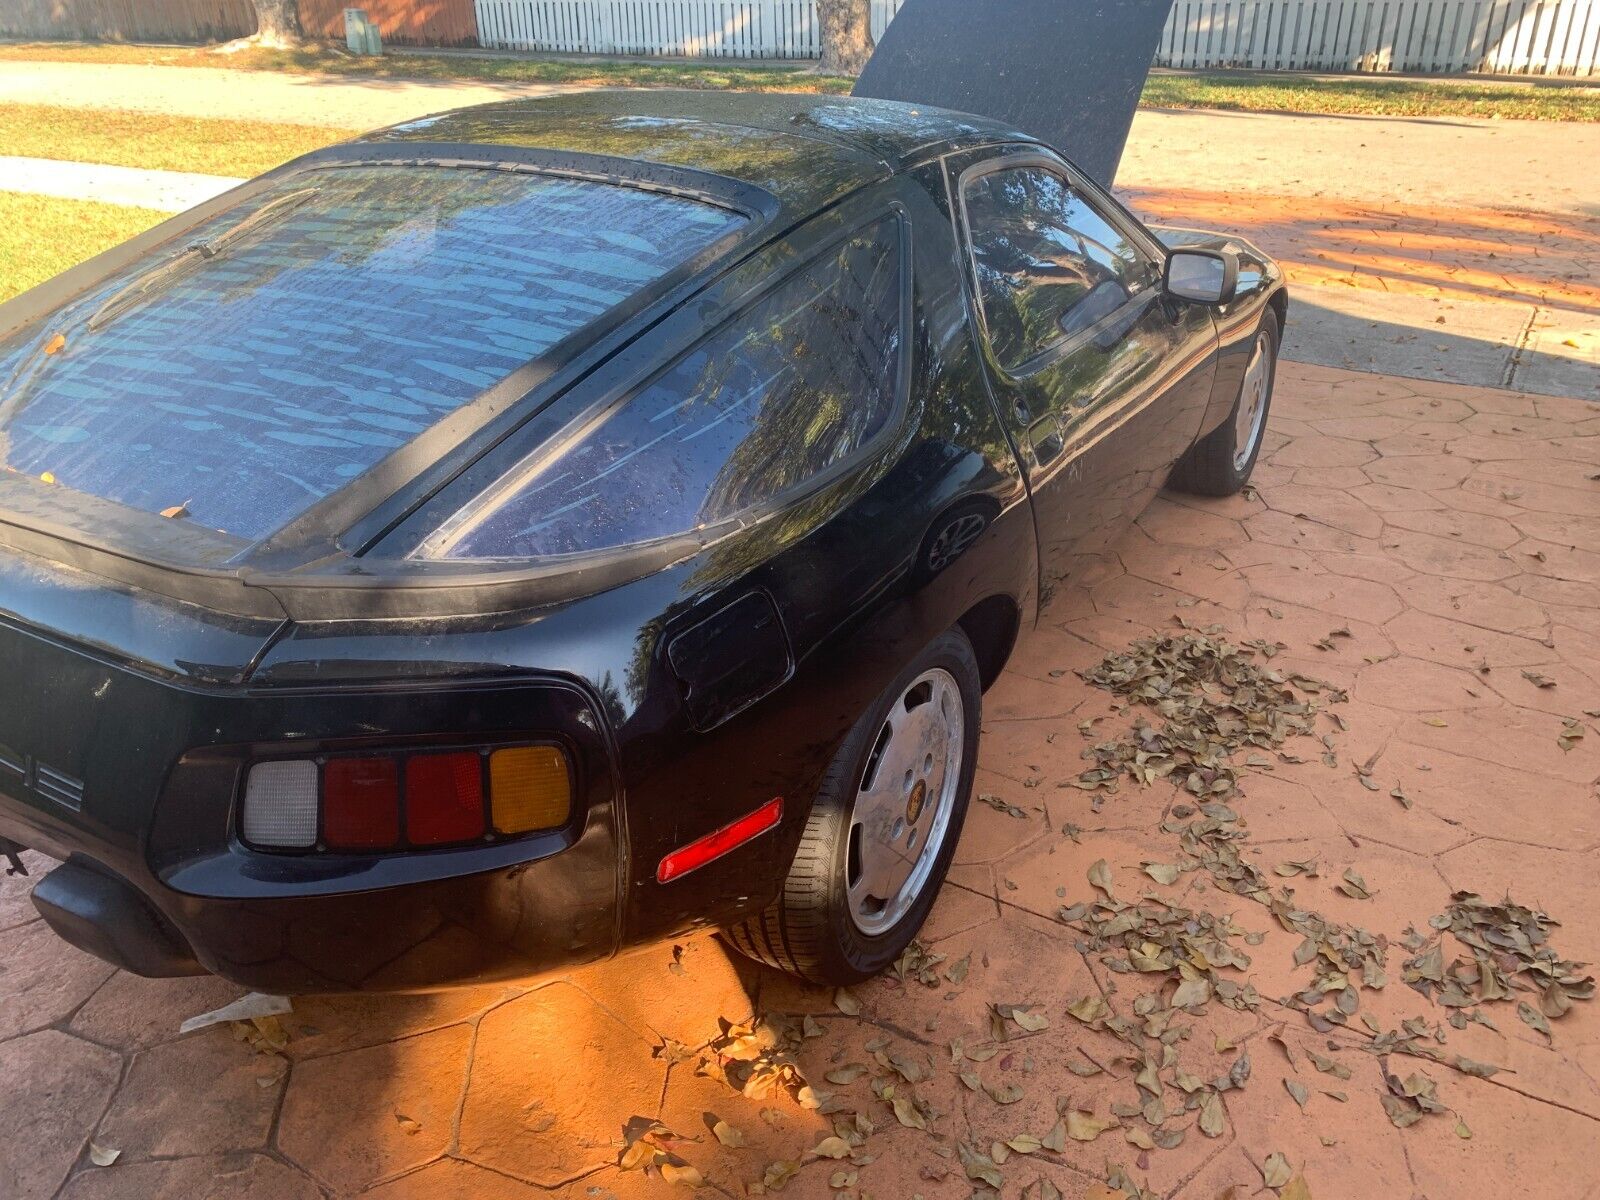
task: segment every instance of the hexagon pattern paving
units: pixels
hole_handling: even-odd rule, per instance
[[[655,949],[527,988],[495,987],[440,996],[305,999],[296,1006],[284,1055],[258,1054],[226,1027],[178,1038],[179,1020],[238,994],[219,980],[146,981],[115,972],[53,939],[26,902],[27,880],[0,882],[0,1197],[304,1199],[362,1194],[383,1200],[603,1200],[690,1193],[616,1164],[628,1121],[661,1119],[713,1194],[736,1196],[774,1160],[802,1160],[831,1122],[780,1094],[747,1098],[696,1067],[719,1026],[765,1012],[812,1015],[812,1034],[797,1051],[800,1070],[872,1120],[854,1191],[887,1200],[969,1196],[952,1147],[1049,1129],[1060,1097],[1102,1115],[1134,1093],[1115,1038],[1066,1018],[1065,1005],[1088,994],[1131,1010],[1140,984],[1106,969],[1054,915],[1062,904],[1089,898],[1086,870],[1099,858],[1130,882],[1143,861],[1173,862],[1176,840],[1158,828],[1175,798],[1168,786],[1103,798],[1055,785],[1081,771],[1079,721],[1119,715],[1072,672],[1174,620],[1221,625],[1230,638],[1284,643],[1276,663],[1349,687],[1338,769],[1311,759],[1247,779],[1241,807],[1262,865],[1317,857],[1321,875],[1293,880],[1299,904],[1395,937],[1440,911],[1452,889],[1511,895],[1564,921],[1554,940],[1565,957],[1600,961],[1600,725],[1600,613],[1600,407],[1585,402],[1461,388],[1284,364],[1269,441],[1248,495],[1220,500],[1163,496],[1098,566],[1063,590],[989,696],[978,790],[1026,815],[975,802],[956,864],[922,939],[967,975],[931,988],[886,978],[859,989],[860,1015],[844,1016],[828,994],[732,959],[710,937]],[[1489,1080],[1432,1070],[1472,1139],[1458,1137],[1451,1116],[1395,1129],[1378,1103],[1381,1059],[1345,1052],[1349,1081],[1305,1074],[1306,1053],[1351,1049],[1364,1030],[1317,1034],[1276,998],[1305,985],[1288,936],[1256,905],[1208,886],[1203,871],[1150,890],[1262,932],[1248,975],[1264,999],[1255,1013],[1207,1006],[1183,1052],[1191,1070],[1225,1073],[1238,1045],[1253,1055],[1254,1077],[1227,1095],[1221,1137],[1188,1136],[1175,1150],[1140,1151],[1111,1130],[1093,1144],[1011,1159],[1002,1168],[1008,1200],[1039,1176],[1077,1198],[1115,1161],[1157,1195],[1209,1200],[1233,1186],[1255,1195],[1265,1155],[1281,1150],[1319,1197],[1600,1197],[1600,1006],[1578,1003],[1546,1039],[1507,1012],[1449,1035],[1449,1050],[1506,1068]],[[1039,1005],[1050,1030],[974,1067],[980,1086],[1021,1091],[1008,1105],[958,1082],[947,1043],[988,1038],[990,1003]],[[834,1088],[821,1077],[875,1052],[921,1065],[930,1130],[903,1128],[863,1080]],[[1442,1013],[1397,981],[1367,1002],[1381,1024]],[[843,1163],[807,1161],[783,1194],[819,1199]],[[1364,877],[1373,898],[1357,901],[1332,887],[1347,867]],[[743,1131],[743,1147],[724,1146],[709,1130],[719,1118]],[[89,1142],[122,1151],[110,1168],[91,1163]],[[1586,733],[1564,751],[1556,740],[1568,716]],[[1312,1088],[1304,1110],[1289,1099],[1285,1079]],[[1348,764],[1370,761],[1377,792],[1363,786]],[[1282,1024],[1300,1071],[1267,1035]]]

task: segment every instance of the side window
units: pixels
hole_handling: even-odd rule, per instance
[[[900,374],[902,261],[898,220],[888,220],[863,231],[792,276],[631,395],[601,413],[586,412],[455,518],[419,552],[455,559],[525,558],[615,548],[682,534],[729,518],[801,487],[863,448],[889,422],[895,407]]]
[[[1091,326],[1123,304],[1144,285],[1144,258],[1134,245],[1088,203],[1063,177],[1039,165],[996,170],[970,179],[962,189],[968,234],[987,337],[998,360],[1007,370],[1018,367],[1054,343]]]

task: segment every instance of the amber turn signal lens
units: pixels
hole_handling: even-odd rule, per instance
[[[520,833],[543,829],[554,829],[566,824],[571,811],[571,785],[564,754],[554,746],[527,746],[496,750],[490,756],[490,794],[493,825],[502,834]]]

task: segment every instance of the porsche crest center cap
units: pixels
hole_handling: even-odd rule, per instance
[[[906,812],[906,818],[907,824],[915,824],[923,808],[926,794],[926,782],[919,779],[914,785],[908,797]]]

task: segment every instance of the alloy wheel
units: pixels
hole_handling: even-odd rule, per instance
[[[1235,433],[1233,465],[1236,471],[1242,471],[1254,455],[1264,427],[1268,395],[1268,383],[1271,377],[1273,350],[1272,338],[1266,330],[1261,330],[1257,335],[1242,384],[1235,415]]]
[[[965,727],[964,703],[954,676],[940,667],[920,673],[891,705],[873,745],[852,809],[846,865],[846,884],[851,920],[862,933],[875,937],[893,928],[913,905],[927,883],[947,838],[961,777]]]

